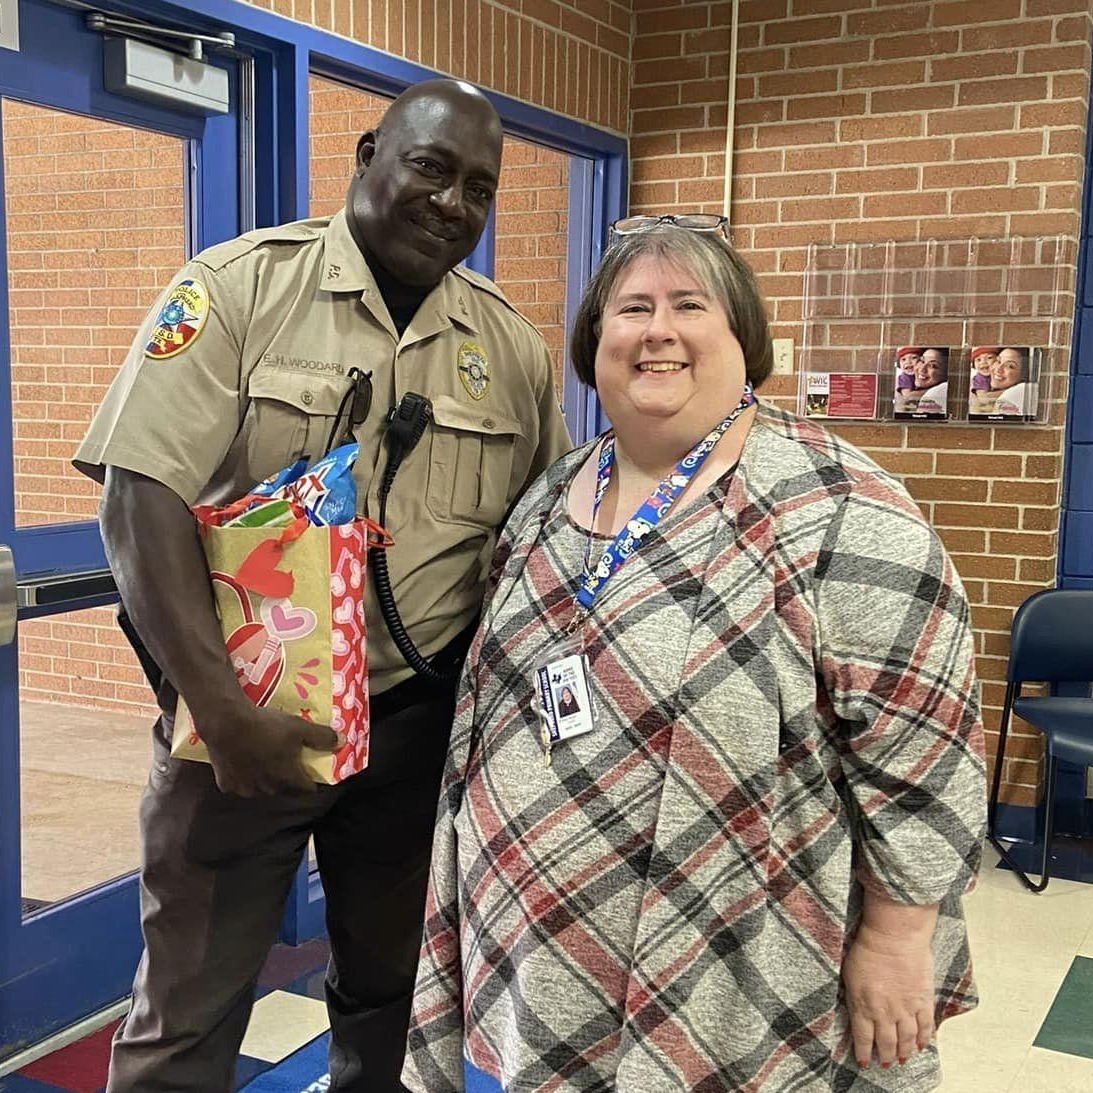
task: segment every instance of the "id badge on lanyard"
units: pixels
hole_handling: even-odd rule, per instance
[[[601,445],[584,573],[576,598],[575,614],[561,641],[551,645],[533,664],[535,699],[546,766],[550,766],[553,746],[594,730],[598,721],[592,674],[583,643],[576,635],[587,620],[597,596],[619,567],[639,548],[641,539],[662,521],[728,428],[756,401],[749,383],[745,385],[740,403],[678,463],[671,474],[655,490],[593,564],[592,546],[597,512],[609,484],[614,464],[614,435],[608,434]]]
[[[551,645],[535,663],[533,670],[537,708],[540,720],[540,734],[546,766],[550,766],[553,747],[559,743],[593,731],[596,727],[598,718],[588,658],[578,642],[568,639],[563,643]]]

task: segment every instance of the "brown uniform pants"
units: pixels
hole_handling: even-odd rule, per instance
[[[369,767],[340,786],[320,787],[316,793],[246,799],[218,792],[210,766],[171,758],[157,722],[153,769],[139,809],[144,851],[141,879],[141,908],[145,950],[136,974],[131,1008],[114,1039],[107,1093],[230,1093],[238,1050],[248,1022],[258,975],[278,931],[286,896],[312,833],[324,886],[331,953],[326,988],[332,1035],[330,1054],[331,1093],[402,1093],[400,1074],[421,934],[432,834],[453,709],[451,695],[419,693],[405,709],[381,694],[373,702]]]

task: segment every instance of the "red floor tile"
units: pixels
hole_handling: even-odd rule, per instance
[[[18,1073],[28,1078],[55,1086],[70,1093],[97,1093],[105,1087],[109,1060],[111,1040],[120,1018],[92,1034],[49,1055],[21,1069]]]

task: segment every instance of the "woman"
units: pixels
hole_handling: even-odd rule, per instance
[[[567,686],[560,689],[558,700],[558,712],[560,716],[572,716],[580,712],[580,707],[571,688]]]
[[[1034,413],[1038,395],[1037,385],[1029,382],[1029,358],[1027,349],[1007,346],[999,348],[990,368],[990,388],[970,392],[969,413],[973,415],[994,414],[1021,416]]]
[[[426,925],[404,1081],[415,1093],[446,1093],[466,1087],[520,1093],[930,1090],[939,1081],[934,1022],[976,1005],[960,900],[978,865],[985,807],[982,752],[967,606],[944,549],[901,487],[858,451],[817,426],[755,402],[751,392],[772,368],[768,327],[750,270],[719,235],[663,224],[617,238],[590,284],[577,316],[571,350],[578,377],[595,386],[612,431],[557,462],[516,506],[495,559],[494,591],[466,666],[438,823]],[[543,680],[567,672],[588,686],[595,718],[570,735],[544,707]]]
[[[913,375],[914,386],[904,390],[897,389],[895,408],[897,412],[913,412],[945,415],[947,407],[948,350],[939,348],[927,348],[923,350],[915,363]]]

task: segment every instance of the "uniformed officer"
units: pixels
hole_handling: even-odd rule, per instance
[[[395,1093],[398,1082],[420,936],[431,834],[453,707],[453,685],[429,683],[410,669],[391,642],[370,588],[366,604],[372,714],[370,767],[339,786],[311,787],[298,764],[301,744],[333,750],[337,737],[327,728],[247,703],[226,654],[189,505],[228,501],[302,454],[322,455],[353,367],[370,372],[376,407],[355,430],[361,449],[355,472],[361,511],[374,516],[384,464],[384,413],[411,390],[432,400],[433,422],[399,469],[387,508],[390,583],[413,644],[439,669],[455,669],[462,660],[481,602],[496,530],[520,492],[569,445],[543,340],[487,279],[457,267],[480,238],[497,187],[502,139],[499,117],[483,95],[465,83],[438,79],[411,87],[392,104],[378,128],[361,136],[345,209],[332,217],[252,232],[206,251],[187,264],[151,311],[76,456],[77,467],[105,483],[101,515],[104,540],[124,605],[161,678],[153,767],[141,804],[143,954],[129,1012],[114,1041],[108,1093],[218,1093],[229,1090],[257,979],[310,834],[324,884],[332,955],[327,977],[332,1091]],[[175,694],[183,695],[208,745],[212,766],[169,758]]]

